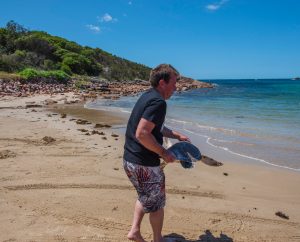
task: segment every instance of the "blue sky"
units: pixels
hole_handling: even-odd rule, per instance
[[[63,37],[83,45],[100,48],[118,56],[153,67],[160,63],[171,63],[184,75],[199,79],[238,78],[279,78],[300,76],[300,0],[294,0],[205,0],[64,0],[10,0],[1,2],[0,17],[0,26],[4,27],[9,20],[13,20],[31,30],[43,30],[51,34]]]

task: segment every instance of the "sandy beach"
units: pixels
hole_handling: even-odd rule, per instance
[[[43,106],[25,108],[27,103],[39,105],[49,98],[46,94],[23,98],[9,97],[1,97],[0,103],[0,241],[127,241],[126,235],[130,227],[136,194],[122,168],[122,159],[124,140],[120,127],[126,126],[126,118],[113,113],[84,109],[83,104],[63,105],[63,100],[76,100],[75,93],[64,93],[50,98],[59,101],[55,106],[47,107]],[[200,161],[194,169],[186,170],[177,164],[170,164],[165,168],[167,192],[167,204],[165,212],[164,235],[171,238],[167,241],[279,241],[300,241],[300,173],[268,166],[238,163],[222,159],[223,166],[217,167],[208,166]],[[151,228],[145,218],[142,230],[146,240],[151,242]],[[277,211],[287,215],[288,220],[276,215]],[[100,127],[100,124],[113,127]]]

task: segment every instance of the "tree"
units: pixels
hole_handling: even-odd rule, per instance
[[[27,35],[19,38],[15,41],[15,45],[17,49],[32,51],[42,55],[44,55],[50,59],[54,58],[53,57],[53,53],[55,50],[55,48],[45,39],[34,34],[33,35],[31,34],[32,35]]]
[[[14,34],[19,35],[28,33],[28,29],[25,28],[21,25],[17,23],[12,20],[8,22],[6,26],[7,31],[11,34]]]

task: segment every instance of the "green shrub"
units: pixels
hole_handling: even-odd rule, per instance
[[[32,80],[37,78],[40,77],[38,71],[34,69],[30,68],[27,68],[25,69],[20,72],[19,73],[19,74],[23,79],[28,80]]]
[[[69,51],[61,48],[57,45],[54,47],[56,47],[56,51],[54,51],[54,55],[57,59],[62,60],[64,56],[68,54],[69,53],[70,53]]]
[[[63,62],[60,69],[66,73],[70,75],[72,74],[71,68],[66,64],[64,63]]]
[[[22,57],[22,58],[26,57],[26,51],[18,50],[16,50],[14,54],[17,56]]]
[[[48,42],[46,38],[39,36],[36,35],[36,34],[33,34],[29,35],[23,36],[19,38],[15,41],[16,48],[21,50],[32,51],[42,55],[49,56],[49,58],[54,51],[55,50],[53,46]]]
[[[47,70],[51,70],[56,69],[55,67],[56,65],[52,60],[46,59],[43,61],[43,69]]]
[[[69,80],[70,78],[70,76],[68,74],[61,70],[43,71],[36,70],[31,68],[27,68],[22,71],[19,74],[22,78],[29,81],[32,80],[34,81],[39,80],[51,81],[53,80],[61,82],[65,82]]]
[[[51,71],[41,71],[41,72],[43,76],[44,77],[48,79],[52,79],[56,80],[61,81],[69,80],[70,78],[70,76],[68,74],[61,70],[55,70]]]
[[[23,62],[24,58],[24,56],[20,55],[21,54],[16,51],[16,53],[10,54],[6,54],[0,55],[0,71],[13,72],[20,70],[24,68]]]
[[[64,54],[64,58],[62,62],[62,65],[67,65],[71,69],[72,73],[83,75],[88,74],[87,71],[87,69],[91,66],[91,62],[89,59],[82,55],[75,53],[69,53],[65,55]]]

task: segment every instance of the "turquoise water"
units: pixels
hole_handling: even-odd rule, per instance
[[[285,79],[265,79],[261,80],[209,80],[217,86],[212,89],[200,89],[174,94],[168,102],[167,120],[166,124],[172,128],[180,129],[187,134],[192,136],[194,144],[200,143],[200,139],[205,140],[206,144],[225,153],[254,162],[262,162],[267,164],[300,171],[300,81]],[[112,109],[129,113],[138,97],[126,97],[116,101],[106,100],[99,100],[88,105],[89,108],[104,109]]]

